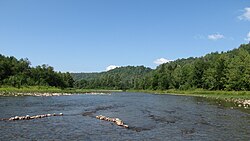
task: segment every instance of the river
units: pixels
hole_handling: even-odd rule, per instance
[[[15,116],[35,115],[53,113],[63,113],[65,116],[58,116],[29,120],[7,121],[0,121],[0,141],[11,140],[94,140],[112,140],[116,141],[121,140],[208,140],[250,140],[250,114],[249,110],[239,110],[241,108],[226,106],[220,103],[208,100],[205,98],[182,96],[149,94],[139,93],[123,93],[112,93],[109,95],[99,95],[83,94],[67,96],[38,97],[32,96],[6,97],[0,97],[0,118],[7,118]],[[117,117],[121,119],[129,125],[129,129],[118,126],[113,123],[96,119],[95,115],[103,115],[109,117]]]

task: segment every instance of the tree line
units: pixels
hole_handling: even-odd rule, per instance
[[[74,86],[77,88],[93,88],[116,89],[159,90],[178,89],[183,90],[194,89],[199,88],[209,90],[237,90],[235,91],[244,90],[250,90],[250,44],[243,44],[238,48],[230,51],[218,53],[220,52],[211,53],[204,56],[195,58],[191,57],[186,59],[181,59],[160,65],[154,70],[142,66],[134,67],[129,66],[114,69],[107,72],[103,72],[98,74],[90,74],[80,73],[72,74],[74,78],[78,78],[78,81],[76,81]]]
[[[210,90],[237,90],[235,91],[244,90],[250,90],[250,45],[249,44],[245,45],[242,45],[237,49],[231,51],[218,53],[218,52],[208,54],[202,57],[196,58],[181,59],[168,63],[161,65],[150,75],[144,78],[141,83],[149,82],[149,84],[144,84],[140,89],[151,89],[155,90],[158,89],[162,90],[171,89],[180,89],[184,90],[188,89],[199,88]]]
[[[64,88],[73,87],[74,83],[73,77],[67,72],[68,73],[63,73],[54,71],[53,67],[46,65],[45,64],[40,66],[32,67],[30,61],[27,59],[21,59],[19,60],[12,56],[8,57],[0,54],[0,85],[4,85],[16,87],[20,88],[22,86],[50,86]]]
[[[106,72],[96,73],[72,73],[73,78],[78,81],[75,82],[75,86],[76,88],[95,89],[120,89],[124,90],[129,89],[136,89],[136,81],[143,77],[148,73],[152,71],[152,69],[142,66],[136,66],[138,67],[132,66],[129,66],[125,67],[120,67]]]
[[[160,90],[177,89],[182,90],[195,89],[199,88],[209,90],[233,90],[237,91],[244,90],[250,91],[250,44],[242,44],[239,48],[224,52],[214,52],[201,57],[192,57],[185,59],[180,59],[160,65],[156,69],[152,69],[142,66],[134,66],[120,67],[106,72],[96,73],[63,73],[54,71],[53,67],[46,65],[31,67],[31,62],[27,59],[19,59],[19,60],[12,56],[5,56],[0,54],[0,86],[4,85],[17,87],[26,86],[50,86],[62,88],[96,89],[120,89],[124,90],[128,89],[145,90]]]

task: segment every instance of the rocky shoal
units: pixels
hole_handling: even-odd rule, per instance
[[[121,119],[117,118],[112,118],[101,115],[96,116],[97,119],[103,120],[111,122],[114,122],[116,125],[121,126],[127,128],[129,128],[129,126],[125,124],[124,123]]]
[[[61,113],[58,114],[54,113],[52,114],[47,114],[37,115],[31,116],[27,115],[25,116],[16,116],[4,119],[0,119],[3,120],[13,121],[18,120],[29,120],[42,118],[54,116],[63,116],[63,114]]]

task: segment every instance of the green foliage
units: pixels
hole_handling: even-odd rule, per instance
[[[154,70],[149,69],[141,66],[139,67],[131,67],[131,66],[119,68],[106,72],[89,74],[73,74],[77,79],[82,78],[86,78],[75,82],[75,87],[80,88],[93,88],[116,89],[127,89],[150,90],[170,90],[168,89],[185,90],[199,89],[210,90],[233,90],[240,91],[238,90],[246,91],[244,90],[250,91],[250,45],[248,44],[246,45],[242,45],[237,49],[231,51],[218,53],[218,52],[208,54],[202,57],[196,58],[178,59],[178,60],[163,64],[159,66]]]
[[[248,51],[243,48],[238,49],[240,50],[235,51],[235,54],[231,60],[228,66],[229,70],[227,74],[228,81],[227,85],[227,89],[230,90],[250,90],[250,55]]]
[[[80,78],[84,78],[86,79],[82,79],[75,82],[75,86],[76,88],[95,89],[122,89],[120,90],[132,89],[140,86],[139,80],[143,77],[148,73],[152,71],[152,69],[141,66],[133,67],[135,66],[129,66],[125,67],[122,67],[111,70],[107,72],[97,73],[81,73],[77,74],[77,73],[72,74],[76,80]]]
[[[197,58],[179,59],[179,60],[160,65],[156,70],[154,70],[151,76],[153,79],[150,87],[147,87],[153,90],[159,90],[178,89],[183,90],[199,88],[210,90],[250,90],[250,44],[246,45],[241,45],[241,47],[225,53],[217,53],[219,52],[208,54],[203,57]]]
[[[199,89],[187,90],[182,90],[171,89],[167,90],[129,90],[129,92],[141,92],[148,93],[163,94],[167,94],[182,95],[203,97],[217,99],[221,99],[230,101],[242,99],[246,99],[246,100],[250,99],[250,91],[232,91],[210,90]]]
[[[46,65],[31,67],[28,59],[21,59],[19,60],[14,57],[6,57],[0,54],[0,86],[6,85],[18,88],[25,86],[40,86],[62,88],[93,89],[110,89],[117,90],[115,89],[125,90],[129,89],[142,90],[158,90],[162,91],[169,90],[194,90],[198,89],[214,91],[220,90],[237,91],[250,91],[250,44],[240,45],[239,49],[234,49],[231,51],[218,53],[218,52],[208,54],[204,56],[197,58],[178,59],[178,60],[163,64],[159,66],[154,70],[141,66],[134,67],[134,66],[121,67],[106,72],[96,73],[63,73],[54,71],[53,67]]]
[[[13,56],[9,57],[6,57],[2,55],[0,55],[0,86],[3,85],[7,85],[19,88],[22,86],[37,86],[35,85],[43,86],[51,86],[63,88],[69,87],[73,87],[74,81],[72,77],[69,73],[65,73],[55,72],[52,66],[44,65],[35,67],[31,67],[28,59],[22,59],[18,60],[14,57]]]
[[[81,93],[90,93],[94,92],[99,93],[105,93],[118,92],[122,92],[119,90],[107,90],[97,89],[99,90],[93,89],[80,89],[68,88],[62,89],[57,87],[45,86],[23,86],[19,88],[15,87],[7,86],[3,86],[1,87],[0,88],[0,96],[11,96],[16,95],[20,96],[29,95],[37,94],[50,93],[61,93],[59,94],[68,93],[74,93],[72,94]]]
[[[71,73],[72,76],[75,81],[79,81],[84,79],[85,80],[89,80],[87,81],[95,79],[99,77],[101,77],[99,76],[103,73]]]

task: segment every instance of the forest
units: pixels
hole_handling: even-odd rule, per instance
[[[114,69],[107,72],[97,73],[77,73],[72,75],[76,81],[75,83],[75,87],[80,88],[92,88],[115,89],[120,89],[127,90],[125,89],[144,90],[163,90],[174,89],[181,90],[198,89],[196,88],[208,90],[246,91],[250,91],[250,44],[242,44],[240,47],[226,52],[216,52],[208,54],[204,56],[195,58],[191,57],[186,59],[180,59],[167,63],[160,65],[155,70],[141,66],[135,67],[128,66]]]
[[[73,73],[72,75],[74,79],[79,81],[75,81],[75,87],[78,88],[97,89],[118,89],[122,90],[131,89],[135,89],[137,88],[136,83],[137,82],[152,71],[152,69],[144,67],[145,66],[136,66],[138,67],[132,66],[129,66],[125,67],[120,67],[106,72],[98,73]]]
[[[68,88],[73,87],[74,83],[73,77],[68,73],[63,73],[54,71],[54,68],[45,64],[40,66],[32,67],[30,61],[27,59],[21,59],[19,60],[12,56],[8,57],[0,54],[0,86],[10,86],[19,88],[22,86],[48,86],[62,88]]]
[[[10,86],[19,88],[23,86],[49,86],[61,88],[91,89],[128,90],[126,89],[141,90],[163,90],[174,89],[178,90],[201,89],[210,90],[243,91],[250,91],[250,44],[242,44],[240,47],[226,52],[214,52],[201,57],[192,57],[184,59],[180,59],[163,64],[154,69],[149,68],[142,66],[129,66],[116,68],[107,72],[95,73],[63,73],[54,71],[53,67],[46,65],[31,67],[31,64],[28,59],[19,59],[19,60],[12,56],[8,57],[9,56],[0,55],[0,86]]]

